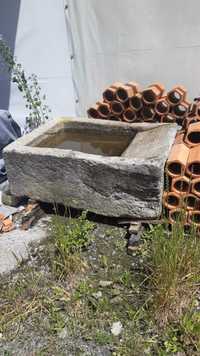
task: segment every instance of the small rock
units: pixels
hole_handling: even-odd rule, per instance
[[[96,299],[100,299],[102,297],[102,293],[103,292],[99,291],[95,293],[92,293],[92,296]]]
[[[141,244],[141,239],[139,235],[131,234],[128,241],[128,246],[139,246],[137,245]]]
[[[142,227],[141,223],[137,223],[137,222],[135,223],[131,223],[128,230],[130,234],[138,234],[142,228]]]
[[[119,320],[118,322],[114,322],[112,325],[111,329],[111,333],[115,336],[121,335],[120,334],[122,331],[123,327],[121,322]]]
[[[99,284],[99,286],[104,287],[108,287],[112,285],[114,283],[111,281],[100,281]]]

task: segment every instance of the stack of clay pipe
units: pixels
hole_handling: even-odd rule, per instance
[[[181,219],[183,219],[186,226],[188,226],[192,224],[200,228],[200,114],[199,116],[200,105],[197,101],[191,104],[189,112],[183,123],[183,128],[178,132],[167,161],[166,166],[166,178],[167,186],[163,198],[163,205],[168,211],[169,222],[173,224],[177,218],[181,215]]]
[[[139,122],[156,122],[165,123],[176,122],[180,127],[168,158],[166,165],[166,188],[163,197],[163,207],[166,209],[170,223],[173,224],[180,215],[183,220],[186,227],[193,224],[200,228],[200,101],[195,101],[191,103],[186,99],[187,93],[185,88],[181,86],[176,86],[166,93],[163,85],[159,83],[152,84],[148,87],[142,90],[137,82],[130,82],[126,84],[116,82],[104,90],[102,100],[98,102],[88,110],[88,116],[95,119],[101,119],[118,120],[130,123]]]
[[[142,90],[137,82],[129,82],[126,84],[116,82],[104,90],[101,100],[97,102],[94,106],[90,107],[87,112],[89,117],[96,119],[100,118],[103,119],[118,120],[130,123],[139,122],[177,122],[181,127],[190,110],[190,104],[186,98],[187,93],[185,88],[181,86],[177,86],[168,92],[165,92],[164,86],[160,83],[151,84],[150,86]]]

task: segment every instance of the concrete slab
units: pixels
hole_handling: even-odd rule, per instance
[[[174,124],[153,124],[141,123],[129,124],[105,120],[99,120],[80,118],[59,118],[44,125],[6,147],[4,155],[11,193],[15,195],[27,196],[36,200],[61,203],[72,207],[86,210],[107,216],[132,218],[137,219],[154,219],[159,217],[161,212],[164,174],[164,166],[178,127]],[[39,147],[43,141],[47,142],[54,136],[58,137],[62,133],[66,131],[71,132],[91,133],[100,137],[108,136],[114,140],[115,136],[119,135],[129,140],[130,146],[121,156],[104,156],[100,154],[90,154],[70,149]]]
[[[29,249],[31,243],[39,243],[46,238],[47,234],[47,218],[43,218],[31,229],[27,231],[19,230],[15,230],[8,233],[0,234],[0,275],[8,273],[16,269],[20,262],[28,259],[29,255]]]

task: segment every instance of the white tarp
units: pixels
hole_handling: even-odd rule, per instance
[[[200,4],[199,0],[175,0],[171,1],[153,0],[42,0],[0,0],[0,30],[8,39],[16,55],[27,71],[36,73],[46,94],[54,116],[65,115],[85,115],[86,109],[100,98],[103,89],[108,85],[116,80],[123,81],[136,80],[144,86],[159,80],[169,88],[178,83],[187,86],[191,98],[200,94],[200,25],[199,16]],[[14,118],[20,123],[24,122],[25,114],[24,102],[20,94],[13,84],[10,89],[7,81],[0,74],[0,108],[5,110],[9,107]],[[64,15],[64,1],[68,6]]]
[[[68,44],[68,40],[64,6],[64,0],[0,0],[0,31],[8,41],[18,60],[23,65],[26,73],[33,73],[37,74],[42,90],[47,96],[47,102],[52,110],[52,116],[60,116],[64,115],[75,116],[75,98],[71,72],[71,55]],[[13,83],[10,88],[8,82],[4,76],[0,74],[0,109],[9,109],[16,121],[22,125],[24,124],[25,116],[25,108],[24,101],[20,93]]]
[[[144,86],[156,81],[161,81],[169,89],[176,83],[187,86],[191,98],[200,94],[200,23],[199,18],[200,0],[175,0],[171,1],[151,0],[68,0],[68,16],[70,23],[74,50],[73,75],[78,93],[79,101],[78,110],[79,114],[85,114],[87,107],[99,99],[104,88],[114,81],[125,81],[136,80]]]

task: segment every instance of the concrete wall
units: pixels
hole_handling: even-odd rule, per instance
[[[77,103],[77,111],[81,114],[85,114],[86,108],[99,98],[104,87],[117,80],[122,81],[136,80],[144,86],[152,82],[159,81],[166,85],[167,89],[178,83],[187,86],[191,98],[200,94],[200,22],[199,18],[200,0],[175,0],[171,1],[157,0],[83,0],[69,0],[69,15],[74,48],[73,75],[78,91],[79,103]]]

